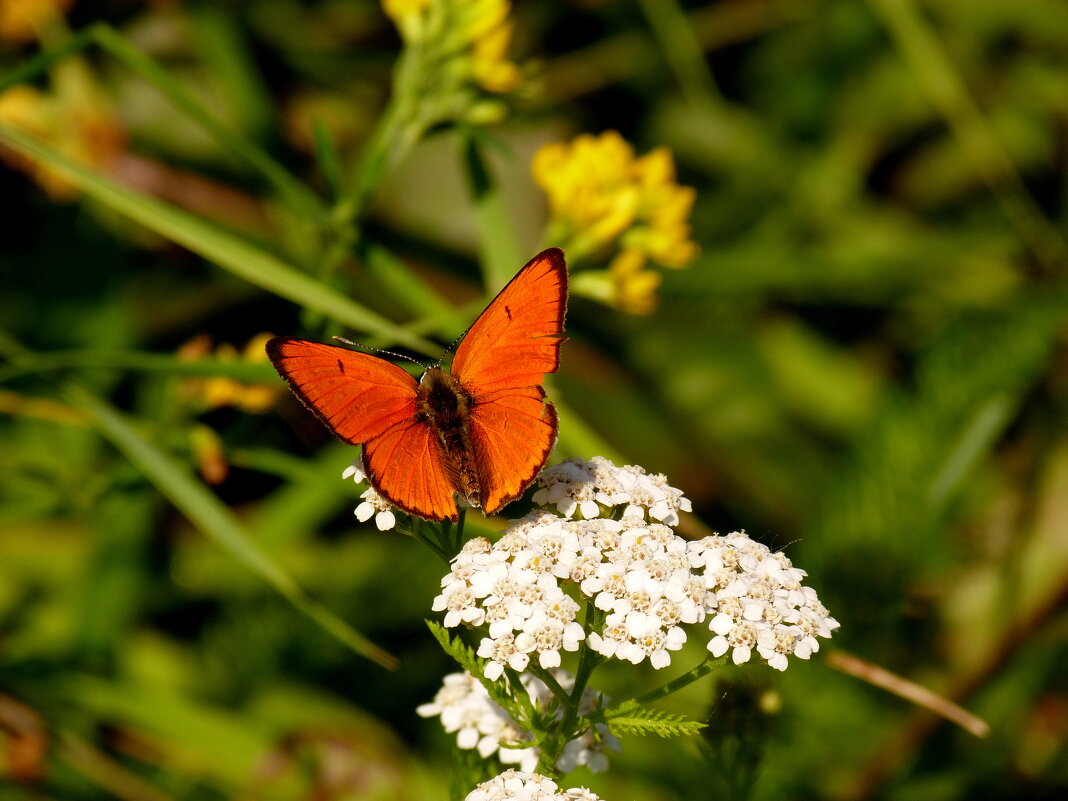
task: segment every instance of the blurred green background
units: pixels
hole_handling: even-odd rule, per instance
[[[680,184],[697,190],[691,220],[700,255],[685,269],[664,271],[656,309],[639,316],[574,291],[562,364],[550,391],[564,412],[556,458],[602,454],[664,474],[695,502],[686,534],[739,529],[790,555],[842,626],[822,653],[780,675],[760,664],[718,673],[663,705],[710,721],[701,741],[626,740],[607,775],[574,774],[606,799],[852,799],[1063,798],[1068,789],[1068,298],[1068,6],[998,0],[515,1],[509,53],[524,75],[515,91],[424,94],[410,83],[412,42],[372,0],[91,1],[0,0],[0,231],[0,799],[447,799],[452,739],[414,713],[453,668],[423,625],[444,566],[412,540],[354,521],[359,490],[339,476],[357,452],[339,445],[291,399],[262,357],[262,332],[325,338],[337,332],[427,358],[454,339],[505,277],[545,244],[546,200],[529,167],[539,145],[618,130],[640,155],[665,145],[673,154]],[[837,669],[834,651],[854,654],[961,704],[990,723],[983,739]],[[664,677],[623,666],[602,670],[606,691],[623,698]],[[613,255],[602,250],[572,264],[595,275]],[[693,641],[668,671],[680,672],[702,657]]]

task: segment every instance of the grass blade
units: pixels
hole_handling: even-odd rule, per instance
[[[22,155],[59,171],[89,196],[161,235],[185,247],[251,283],[345,324],[428,354],[436,355],[439,349],[434,345],[325,286],[258,247],[196,216],[151,197],[131,191],[73,162],[46,145],[12,128],[0,125],[0,141]]]
[[[252,571],[260,576],[302,612],[355,652],[387,668],[396,668],[397,660],[304,593],[295,580],[258,547],[227,508],[205,487],[193,478],[165,453],[139,434],[123,415],[95,395],[77,385],[66,385],[65,394],[72,404],[85,411],[102,434],[148,477],[160,492],[198,528]]]

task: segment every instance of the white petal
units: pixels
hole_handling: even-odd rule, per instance
[[[396,521],[395,516],[392,511],[385,510],[378,513],[375,518],[377,527],[381,531],[392,529],[395,525]]]
[[[480,737],[477,729],[468,727],[461,730],[457,737],[457,744],[460,749],[474,749],[478,743]]]
[[[730,632],[734,624],[734,619],[728,615],[720,613],[713,618],[709,625],[710,630],[719,635],[725,635]]]
[[[666,666],[670,665],[671,659],[669,653],[665,650],[662,649],[655,652],[650,655],[650,664],[656,669],[661,669]]]
[[[729,646],[728,642],[724,636],[718,636],[710,640],[707,646],[708,649],[714,657],[720,657],[728,650]]]
[[[370,519],[375,512],[375,507],[369,502],[365,501],[355,508],[354,513],[360,522],[365,522]]]
[[[515,653],[510,656],[508,660],[509,667],[518,672],[525,670],[529,663],[529,657],[527,653]]]
[[[542,668],[549,669],[559,667],[561,663],[560,653],[556,650],[550,650],[546,651],[542,651],[539,657],[539,663]]]

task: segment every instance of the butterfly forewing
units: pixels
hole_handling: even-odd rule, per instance
[[[289,337],[276,337],[267,342],[267,353],[275,367],[301,401],[312,411],[341,439],[351,444],[360,444],[380,435],[397,424],[414,419],[417,413],[416,403],[417,383],[409,373],[383,359],[337,346]]]
[[[467,332],[457,350],[451,369],[452,374],[475,396],[485,396],[500,390],[541,385],[544,374],[555,372],[558,366],[567,296],[567,271],[562,251],[554,248],[545,251],[530,261],[493,300]]]

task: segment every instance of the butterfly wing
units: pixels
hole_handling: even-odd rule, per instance
[[[341,439],[350,444],[364,443],[401,423],[413,420],[417,415],[417,383],[409,373],[384,359],[337,346],[289,337],[275,337],[267,342],[267,353],[275,368],[297,396],[323,423]]]
[[[457,519],[452,486],[444,471],[436,439],[427,424],[419,418],[417,404],[417,383],[406,371],[378,357],[327,344],[287,337],[276,337],[267,342],[267,353],[275,367],[301,401],[339,438],[351,444],[363,444],[363,465],[372,486],[392,503],[407,512],[431,519]]]
[[[558,249],[548,249],[531,260],[496,297],[468,331],[458,349],[450,371],[474,400],[468,423],[482,494],[482,508],[491,515],[519,496],[545,464],[557,435],[557,417],[552,404],[547,402],[541,385],[544,374],[557,371],[567,296],[567,273],[563,253]]]
[[[420,517],[433,520],[458,520],[458,510],[454,497],[454,489],[444,469],[437,436],[426,422],[415,419],[394,427],[364,444],[362,459],[364,470],[376,491],[396,506]]]

